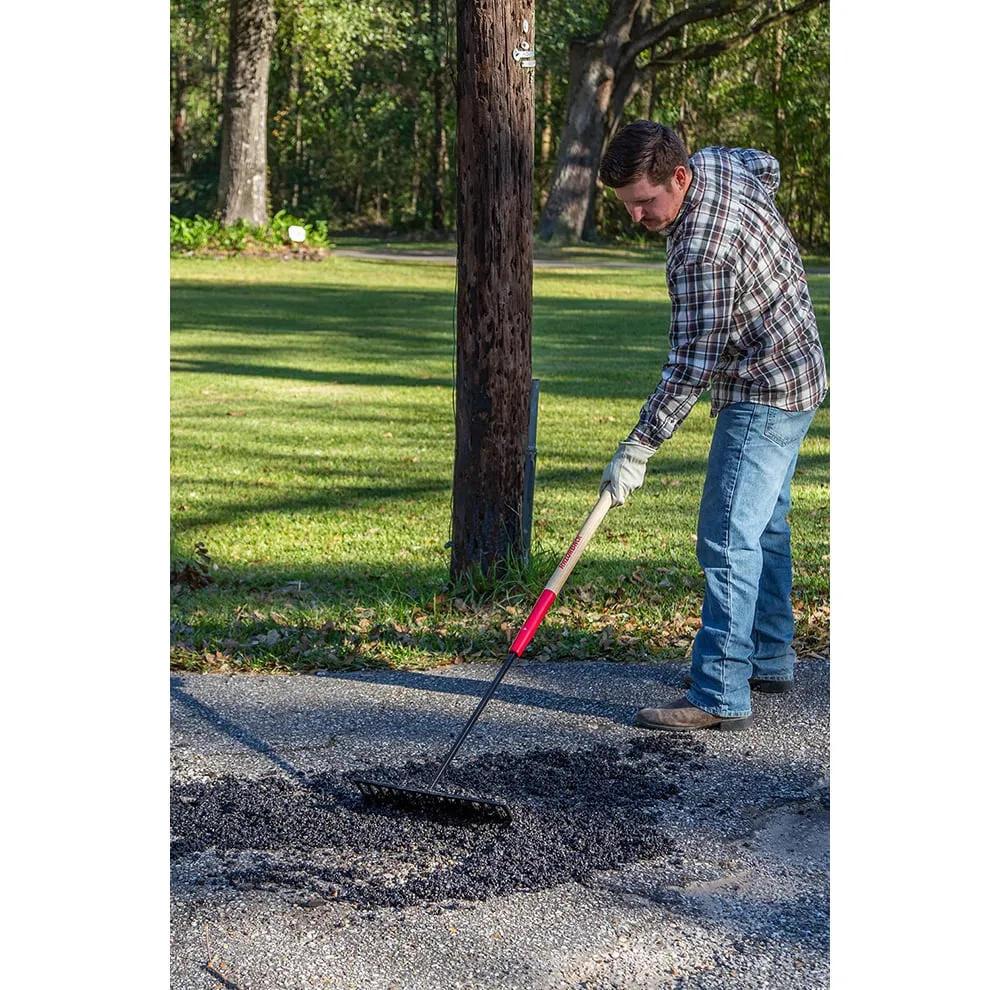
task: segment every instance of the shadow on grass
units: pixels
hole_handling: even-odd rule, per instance
[[[425,376],[407,376],[388,374],[360,374],[342,370],[331,372],[285,366],[244,363],[219,360],[207,360],[181,357],[171,360],[171,372],[258,377],[313,382],[323,384],[362,386],[371,385],[390,387],[421,387],[434,386],[451,388],[452,378]]]
[[[236,597],[257,592],[286,605],[298,605],[305,609],[336,604],[363,607],[402,604],[432,609],[434,595],[445,591],[450,597],[466,600],[470,609],[481,603],[497,608],[511,601],[523,601],[523,613],[507,617],[514,626],[527,617],[532,603],[563,557],[567,541],[536,541],[530,564],[497,579],[492,585],[471,577],[452,585],[449,579],[449,551],[442,545],[439,564],[419,563],[409,564],[387,560],[383,563],[313,560],[305,562],[252,565],[225,563],[212,573],[212,584],[195,589],[179,589],[178,596],[202,603],[214,596]],[[653,587],[657,568],[667,568],[693,581],[701,579],[692,543],[689,553],[684,543],[684,561],[665,550],[655,555],[597,555],[593,549],[606,544],[621,546],[618,534],[595,535],[589,556],[582,557],[557,602],[577,601],[576,589],[596,579],[601,581],[601,595],[612,595],[622,583],[638,584],[635,573],[650,575],[644,597],[666,608],[689,593],[687,586],[667,586]],[[461,630],[439,652],[452,655],[461,651],[456,640],[462,638]],[[549,627],[558,620],[548,619]]]
[[[173,364],[177,372],[274,378],[315,382],[366,385],[449,385],[454,344],[453,296],[446,291],[237,284],[198,285],[176,280],[172,287]],[[533,325],[533,373],[545,381],[544,390],[552,395],[618,397],[624,384],[648,378],[653,385],[666,354],[669,302],[542,298],[535,301]],[[243,338],[268,337],[271,343],[185,342],[188,332],[234,334]],[[398,368],[412,366],[415,359],[424,367],[442,369],[426,378],[400,373]],[[290,359],[288,364],[274,364],[275,350]],[[358,366],[372,368],[371,372],[356,370]]]
[[[170,288],[174,370],[181,373],[227,375],[357,385],[408,386],[449,385],[454,345],[454,296],[449,290],[237,283],[200,284],[177,279]],[[653,386],[667,354],[670,305],[665,293],[663,300],[599,299],[544,295],[535,298],[532,336],[533,374],[542,379],[545,394],[614,399]],[[236,335],[243,341],[223,340],[186,342],[191,332]],[[424,376],[405,373],[416,362],[428,371]],[[828,352],[827,319],[820,322],[825,348]],[[276,350],[289,362],[274,363]]]
[[[224,500],[214,499],[211,508],[174,513],[174,532],[178,535],[210,525],[224,525],[269,514],[286,515],[290,513],[333,514],[348,511],[377,509],[393,502],[418,500],[428,496],[438,496],[444,505],[450,500],[451,477],[430,477],[406,482],[388,481],[384,484],[356,484],[357,472],[348,468],[335,468],[321,460],[314,466],[298,470],[313,482],[295,490],[295,495],[285,494],[272,498],[263,496],[256,481],[187,477],[177,479],[180,483],[224,490],[232,496]],[[672,457],[665,451],[659,471],[650,471],[647,486],[651,493],[643,496],[645,522],[656,525],[657,478],[702,480],[705,470],[704,458]],[[538,471],[536,491],[546,488],[560,491],[592,489],[596,501],[600,475],[596,465],[594,470],[554,467]],[[827,454],[805,452],[800,455],[797,471],[801,477],[828,470]],[[300,464],[302,459],[295,455],[269,454],[267,459],[272,462],[286,460]],[[580,502],[581,525],[589,504],[584,497]],[[391,470],[391,464],[385,463],[385,470]],[[636,525],[634,513],[630,523]]]
[[[315,514],[333,513],[376,507],[392,500],[412,499],[429,494],[439,494],[444,500],[449,497],[450,481],[436,480],[379,486],[352,486],[341,488],[330,487],[330,479],[338,475],[346,478],[357,477],[348,471],[336,472],[331,469],[323,469],[312,473],[317,480],[315,487],[295,497],[283,496],[272,499],[262,498],[255,490],[252,499],[242,497],[240,493],[254,488],[253,483],[222,482],[211,479],[184,478],[184,483],[198,484],[207,487],[217,485],[233,492],[233,498],[202,511],[188,511],[175,515],[174,532],[178,535],[210,525],[224,525],[269,514],[285,514],[297,512]]]
[[[434,396],[408,388],[452,388],[454,296],[452,289],[323,285],[287,285],[238,282],[206,284],[178,279],[172,283],[171,316],[174,330],[173,365],[180,379],[259,378],[316,385],[377,386],[410,390],[396,402],[351,400],[325,406],[305,387],[286,412],[270,413],[265,443],[252,407],[244,418],[228,420],[225,453],[290,467],[302,479],[280,488],[240,478],[204,477],[178,477],[177,482],[210,488],[209,505],[175,513],[173,531],[178,536],[270,514],[330,515],[346,511],[370,511],[400,503],[449,503],[451,478],[437,469],[405,481],[401,476],[405,439],[397,437],[396,448],[351,467],[336,449],[315,457],[286,452],[295,445],[294,428],[307,419],[310,430],[325,419],[354,422],[370,432],[391,417],[415,425],[427,416],[417,396]],[[567,295],[538,295],[534,302],[533,369],[546,396],[618,400],[654,387],[668,348],[669,306],[665,291],[659,300],[590,299]],[[391,561],[377,570],[357,564],[315,563],[233,569],[227,580],[261,586],[301,580],[331,585],[385,579],[399,595],[417,585],[419,594],[447,577],[447,561],[438,569],[407,568]],[[604,460],[588,471],[571,465],[583,458],[554,458],[547,464],[540,450],[536,494],[542,487],[587,491],[580,504],[580,523],[595,494]],[[184,450],[209,454],[216,445],[203,443],[205,422],[220,422],[232,407],[205,402],[175,414],[174,423],[185,427]],[[692,483],[704,475],[704,458],[672,456],[668,445],[651,468],[647,492],[657,473]],[[799,472],[822,477],[829,470],[826,454],[802,453]],[[674,563],[670,560],[621,558],[623,571]],[[602,277],[618,287],[629,276],[586,274],[589,289]],[[641,525],[656,526],[657,509],[651,504]],[[815,423],[813,436],[828,437],[829,427]],[[828,279],[820,286],[819,299],[828,299]],[[452,449],[453,437],[442,433],[442,442]],[[574,580],[587,573],[585,560]],[[384,471],[385,483],[371,478]],[[393,525],[389,511],[383,524]]]

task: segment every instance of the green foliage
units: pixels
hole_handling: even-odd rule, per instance
[[[171,0],[170,6],[171,172],[171,210],[191,215],[214,202],[219,169],[218,159],[228,36],[228,3],[224,0]],[[210,189],[203,187],[206,179],[210,180]]]
[[[254,226],[243,220],[224,226],[219,220],[206,218],[198,215],[192,218],[179,217],[172,214],[170,218],[170,252],[185,253],[204,251],[220,251],[230,253],[239,253],[251,247],[270,249],[279,249],[293,244],[288,235],[289,227],[295,225],[302,226],[306,235],[302,245],[309,248],[321,249],[333,246],[328,237],[328,228],[325,220],[311,224],[291,216],[282,210],[277,213],[267,225]]]
[[[455,0],[275,0],[278,24],[269,80],[268,160],[270,204],[312,222],[325,221],[334,229],[430,231],[439,202],[445,228],[454,228],[457,179],[455,80],[456,75]],[[649,116],[678,127],[692,148],[713,144],[753,145],[778,155],[784,169],[778,202],[803,246],[822,246],[829,241],[829,7],[822,6],[707,64],[685,63],[647,74],[625,110],[625,120]],[[172,144],[171,213],[191,218],[213,212],[219,169],[220,126],[228,44],[228,4],[223,0],[171,0],[171,108]],[[535,6],[535,220],[551,183],[567,103],[570,40],[595,36],[608,16],[608,0],[538,0]],[[639,58],[640,71],[667,49],[716,41],[738,26],[748,27],[762,10],[757,5],[734,16],[691,25],[684,35]],[[598,200],[596,219],[601,238],[614,242],[641,240],[616,203]],[[680,5],[654,0],[650,15],[658,22]]]
[[[280,58],[291,52],[301,73],[303,83],[324,99],[332,92],[350,84],[354,68],[369,56],[374,48],[386,53],[397,53],[405,44],[405,34],[412,21],[411,9],[373,0],[278,0],[276,7],[279,27],[276,48]]]
[[[783,173],[776,201],[801,246],[823,250],[829,246],[830,101],[829,62],[829,5],[822,6],[757,36],[749,45],[706,62],[683,63],[665,68],[648,78],[645,94],[627,109],[626,121],[647,115],[675,127],[692,150],[710,145],[754,147],[777,156]],[[750,26],[755,13],[749,12],[738,18],[692,25],[682,42],[688,46],[712,42],[736,30],[735,25]],[[621,223],[605,212],[605,222]]]
[[[218,221],[210,220],[200,216],[196,216],[191,220],[171,215],[170,220],[170,242],[171,250],[185,250],[196,251],[208,247],[220,225]]]

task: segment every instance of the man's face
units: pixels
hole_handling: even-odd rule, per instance
[[[637,181],[614,190],[616,196],[625,206],[634,223],[641,222],[646,229],[652,232],[660,232],[676,219],[691,181],[691,173],[682,166],[678,166],[667,185],[653,184],[645,176]]]

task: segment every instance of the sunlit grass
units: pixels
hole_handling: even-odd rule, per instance
[[[597,496],[600,473],[655,383],[667,351],[668,306],[662,270],[540,269],[534,273],[533,372],[541,381],[532,569],[488,596],[480,588],[448,589],[453,429],[454,265],[338,259],[316,263],[244,260],[173,259],[171,498],[173,555],[178,564],[195,560],[199,542],[211,558],[206,586],[172,585],[174,661],[182,666],[305,667],[371,663],[417,665],[503,652]],[[534,639],[534,656],[682,656],[697,620],[701,580],[693,537],[712,424],[705,398],[650,464],[646,484],[625,509],[613,510],[587,550],[556,610]],[[829,410],[823,407],[803,448],[793,494],[797,605],[806,646],[826,643],[829,588]],[[809,281],[825,339],[829,328],[829,277]]]

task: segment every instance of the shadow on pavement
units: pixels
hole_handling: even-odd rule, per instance
[[[183,689],[183,681],[179,677],[171,676],[171,696],[190,711],[199,716],[215,728],[271,761],[281,770],[295,777],[302,777],[302,772],[286,761],[274,748],[244,727],[227,718],[208,705],[194,697]]]
[[[501,683],[490,703],[500,702],[566,713],[603,718],[622,725],[632,726],[635,718],[635,707],[598,699],[570,696],[560,692],[538,687]],[[496,671],[490,665],[488,679],[472,678],[440,674],[432,675],[409,671],[397,671],[379,676],[365,676],[365,672],[341,672],[324,675],[330,679],[367,681],[382,684],[387,683],[421,692],[443,693],[467,697],[476,700],[482,697]]]

